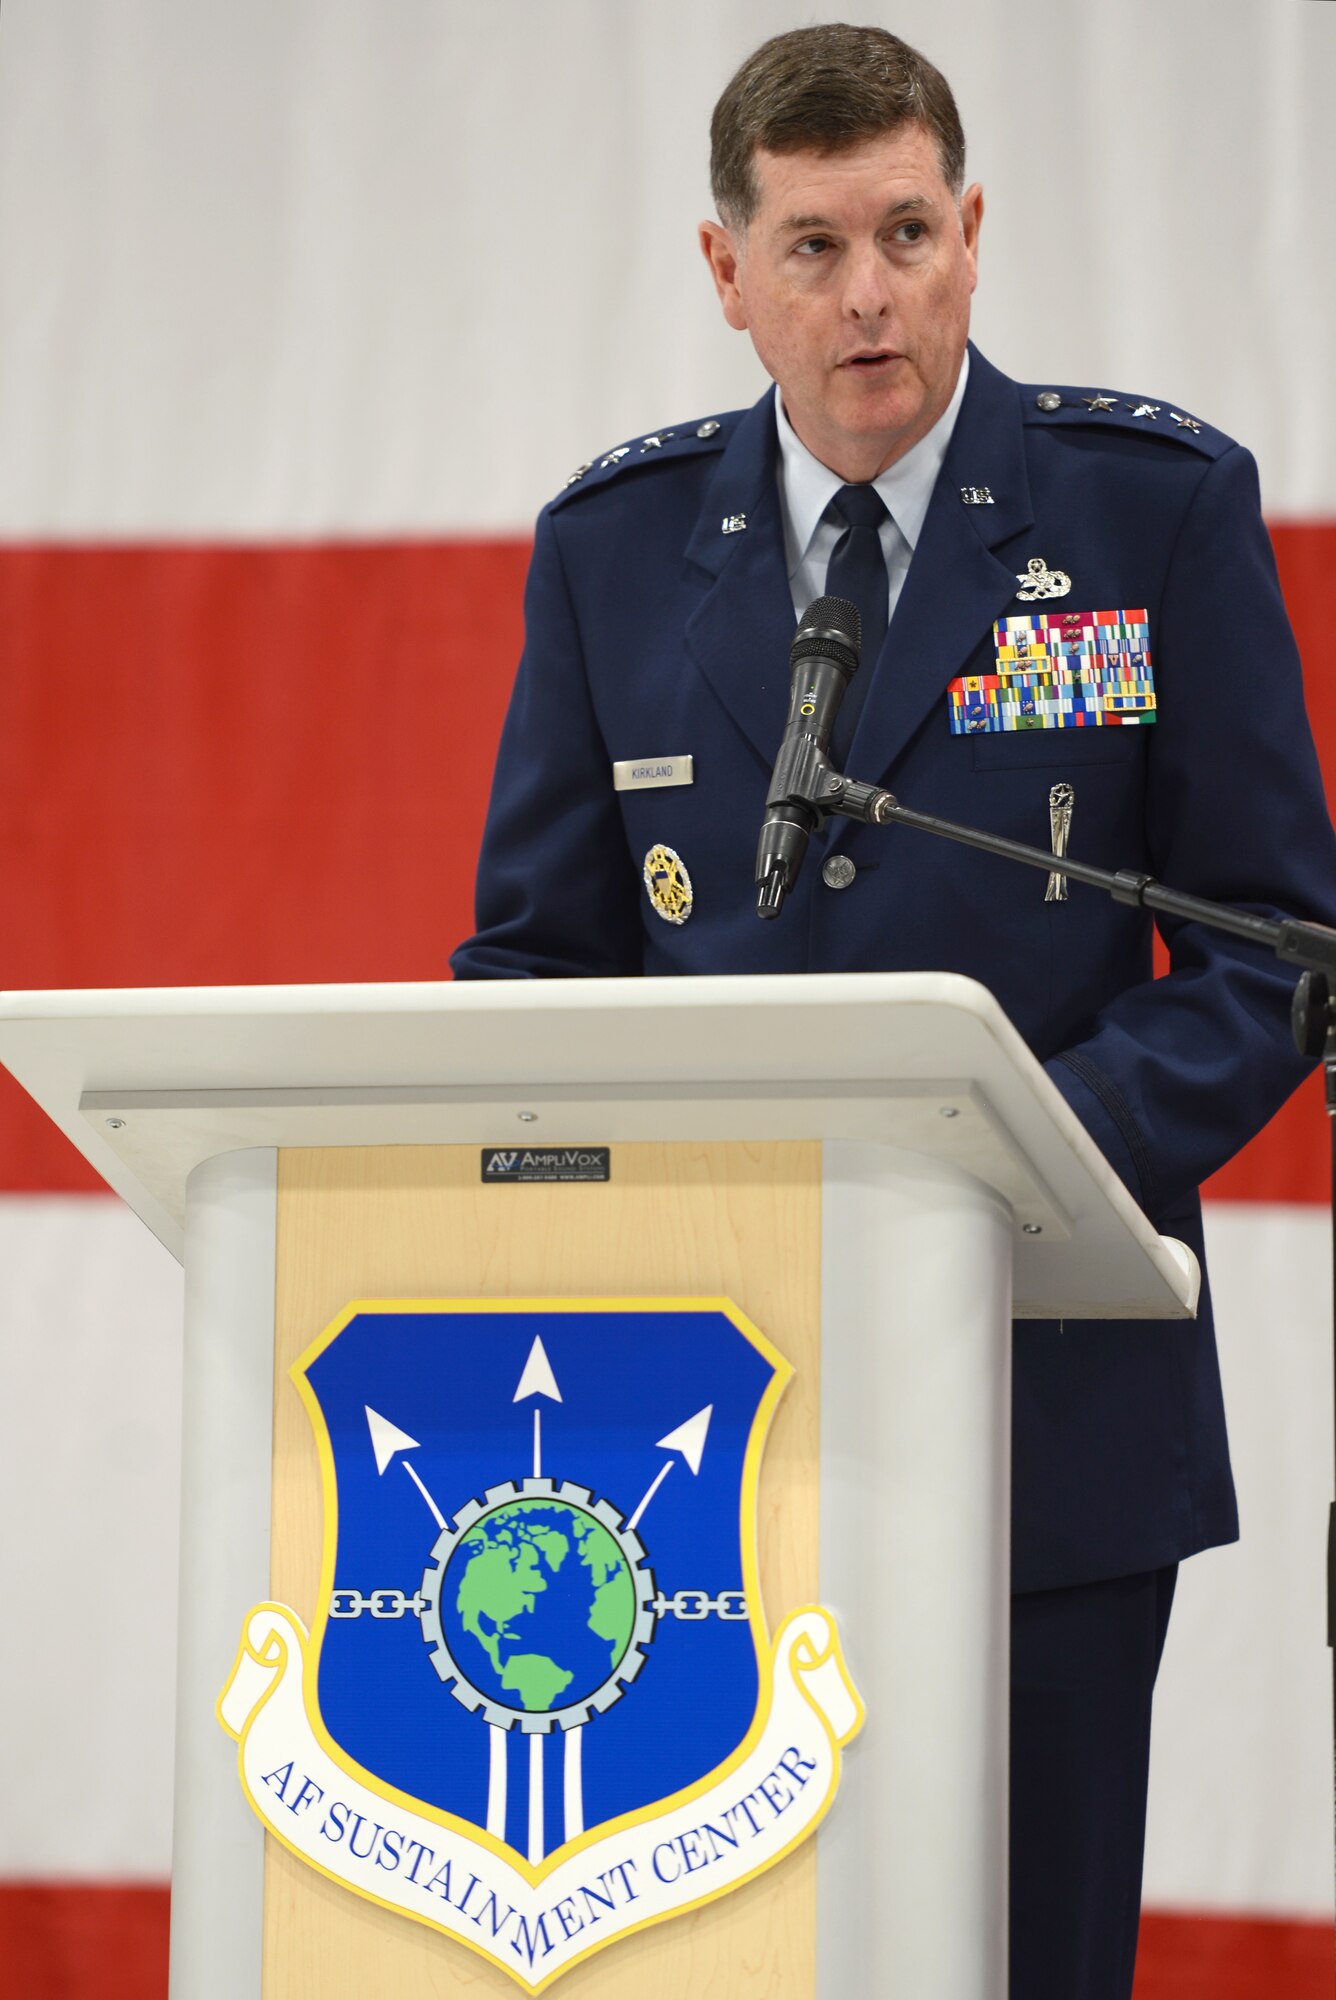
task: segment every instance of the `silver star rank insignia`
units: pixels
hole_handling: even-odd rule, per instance
[[[1153,420],[1157,417],[1161,406],[1142,401],[1136,404],[1129,402],[1125,406],[1134,416],[1146,418]]]
[[[1171,411],[1172,421],[1181,428],[1186,428],[1195,433],[1200,433],[1201,425],[1198,421],[1188,416]]]
[[[1092,412],[1112,412],[1116,407],[1116,398],[1104,395],[1081,398]]]
[[[653,448],[660,448],[670,438],[676,434],[674,430],[667,430],[661,433],[650,434],[643,439],[640,446],[640,450],[642,454]]]

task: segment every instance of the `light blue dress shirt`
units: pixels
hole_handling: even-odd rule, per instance
[[[815,457],[798,437],[788,418],[777,385],[775,401],[780,450],[778,474],[788,577],[796,615],[800,616],[808,604],[825,593],[827,566],[843,528],[826,514],[831,501],[846,481]],[[966,352],[950,403],[937,423],[914,447],[873,481],[889,512],[880,530],[888,571],[888,610],[892,617],[964,397],[970,363]]]

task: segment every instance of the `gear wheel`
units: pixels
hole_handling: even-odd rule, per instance
[[[437,1538],[423,1573],[421,1591],[426,1606],[420,1617],[422,1636],[430,1650],[433,1667],[454,1699],[493,1726],[530,1735],[574,1729],[615,1705],[640,1672],[657,1625],[653,1605],[658,1589],[639,1536],[625,1526],[625,1517],[606,1499],[595,1500],[590,1489],[572,1483],[532,1477],[488,1488],[482,1499],[469,1500]],[[499,1703],[472,1685],[454,1658],[442,1626],[441,1597],[446,1569],[461,1540],[481,1520],[506,1504],[535,1498],[558,1501],[590,1516],[612,1535],[626,1560],[635,1591],[636,1611],[629,1643],[607,1679],[588,1699],[563,1707],[535,1712]]]

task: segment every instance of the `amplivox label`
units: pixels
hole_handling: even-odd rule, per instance
[[[482,1149],[481,1176],[483,1182],[608,1182],[610,1178],[610,1147],[574,1148],[551,1147],[508,1149],[488,1147]]]

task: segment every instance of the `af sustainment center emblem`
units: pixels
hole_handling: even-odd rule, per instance
[[[793,1611],[769,1639],[758,1585],[757,1490],[766,1430],[792,1368],[729,1300],[682,1299],[373,1301],[351,1305],[292,1367],[315,1432],[325,1501],[321,1580],[311,1635],[292,1608],[262,1603],[249,1614],[218,1716],[238,1742],[242,1789],[268,1830],[303,1860],[364,1898],[444,1933],[500,1966],[531,1994],[607,1944],[723,1895],[783,1858],[819,1825],[839,1786],[842,1751],[863,1721],[830,1613],[815,1605]]]

